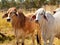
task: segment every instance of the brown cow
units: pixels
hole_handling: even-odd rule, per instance
[[[6,14],[3,15],[3,18],[7,18],[7,21],[11,21],[12,25],[12,27],[13,27],[15,31],[15,35],[17,40],[16,44],[19,45],[19,38],[22,37],[22,45],[24,45],[24,40],[27,35],[31,35],[33,43],[32,45],[35,45],[35,41],[34,43],[35,39],[35,35],[34,31],[35,33],[35,28],[37,25],[35,22],[30,20],[30,18],[26,17],[21,10],[17,11],[18,10],[14,7],[10,8],[9,8]]]

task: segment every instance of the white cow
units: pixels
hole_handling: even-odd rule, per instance
[[[56,27],[55,24],[55,19],[53,15],[52,17],[52,13],[51,15],[48,11],[47,13],[43,8],[41,8],[37,10],[35,14],[36,14],[36,19],[34,20],[38,21],[39,25],[40,23],[40,28],[42,35],[42,37],[44,41],[44,45],[47,45],[47,40],[49,40],[49,45],[53,45],[54,35],[55,37],[55,31],[54,31]]]

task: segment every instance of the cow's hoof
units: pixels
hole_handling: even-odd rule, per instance
[[[24,45],[24,42],[21,44]]]

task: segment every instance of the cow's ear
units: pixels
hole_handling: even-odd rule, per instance
[[[4,18],[8,17],[8,13],[6,13],[1,17]]]
[[[53,11],[53,14],[57,13],[55,12],[57,11]]]
[[[36,15],[33,15],[32,18],[33,20],[36,19]]]
[[[45,15],[43,16],[46,21],[48,21],[47,16]]]

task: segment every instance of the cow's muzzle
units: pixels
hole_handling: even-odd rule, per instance
[[[7,22],[10,22],[11,19],[7,19]]]

